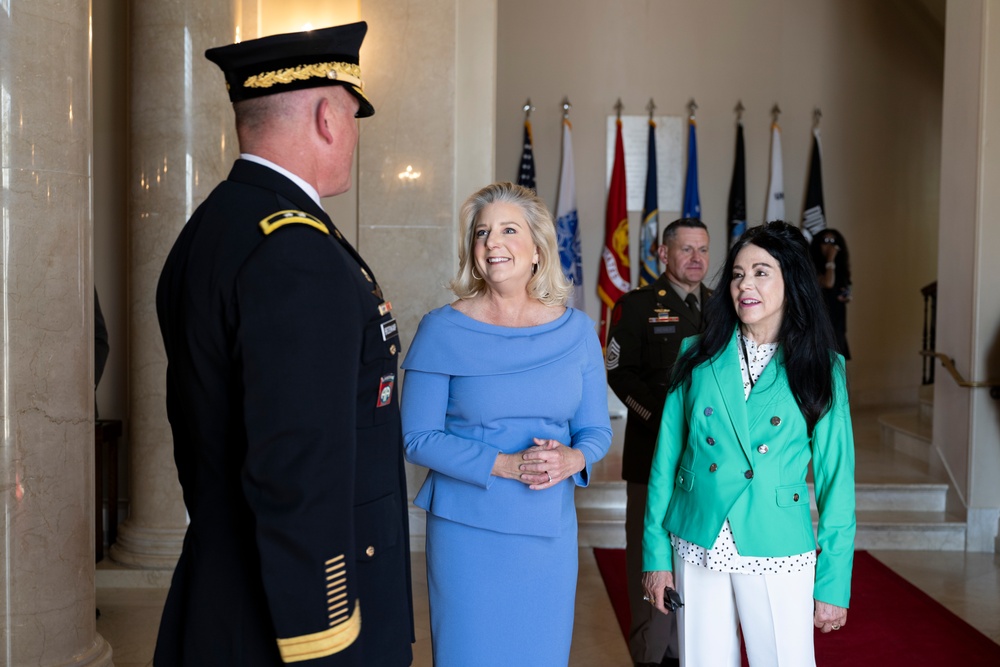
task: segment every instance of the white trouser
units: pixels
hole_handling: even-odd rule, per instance
[[[737,626],[741,627],[751,667],[815,667],[813,636],[813,607],[814,565],[792,574],[747,575],[718,572],[674,558],[676,585],[684,604],[678,615],[681,667],[739,667],[741,661],[739,636]]]

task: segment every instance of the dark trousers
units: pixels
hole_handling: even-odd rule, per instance
[[[631,624],[629,634],[629,649],[633,661],[637,663],[660,663],[664,657],[677,658],[679,654],[676,614],[665,615],[658,611],[648,602],[643,600],[642,575],[642,546],[643,526],[646,503],[647,485],[627,481],[626,530],[626,553],[628,594],[631,613]]]

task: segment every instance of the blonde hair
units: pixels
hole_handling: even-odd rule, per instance
[[[459,270],[449,286],[458,298],[465,299],[477,296],[486,290],[486,281],[473,275],[474,263],[475,226],[480,215],[487,206],[496,203],[514,204],[522,210],[538,254],[537,269],[529,280],[526,289],[529,295],[547,306],[565,306],[573,288],[562,272],[557,243],[555,225],[551,215],[544,203],[532,190],[509,182],[498,182],[487,186],[470,196],[461,207],[460,216],[463,227],[463,240],[459,250]]]

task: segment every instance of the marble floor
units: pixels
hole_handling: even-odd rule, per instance
[[[871,550],[874,556],[1000,645],[1000,554],[953,551],[905,551]],[[98,632],[112,645],[116,667],[145,667],[151,663],[157,627],[167,590],[155,586],[156,580],[137,578],[128,588],[109,586],[106,582],[128,580],[122,577],[102,578],[103,562],[98,571],[97,602],[102,614],[97,623]],[[574,667],[630,667],[630,660],[591,550],[581,547],[574,634],[570,664]],[[858,481],[918,481],[928,474],[906,457],[879,446],[877,410],[854,411]],[[432,666],[430,645],[424,553],[413,553],[413,575],[417,641],[414,647],[414,667]]]

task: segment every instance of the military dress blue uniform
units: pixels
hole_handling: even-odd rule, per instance
[[[291,179],[266,165],[241,159],[185,225],[164,266],[157,292],[157,309],[167,357],[167,408],[174,439],[174,455],[190,521],[163,614],[154,661],[157,667],[180,665],[262,667],[300,661],[315,666],[397,667],[411,664],[413,633],[407,505],[398,402],[397,367],[400,345],[396,322],[370,268],[346,241],[317,202]],[[363,24],[354,24],[354,58],[364,32]]]

